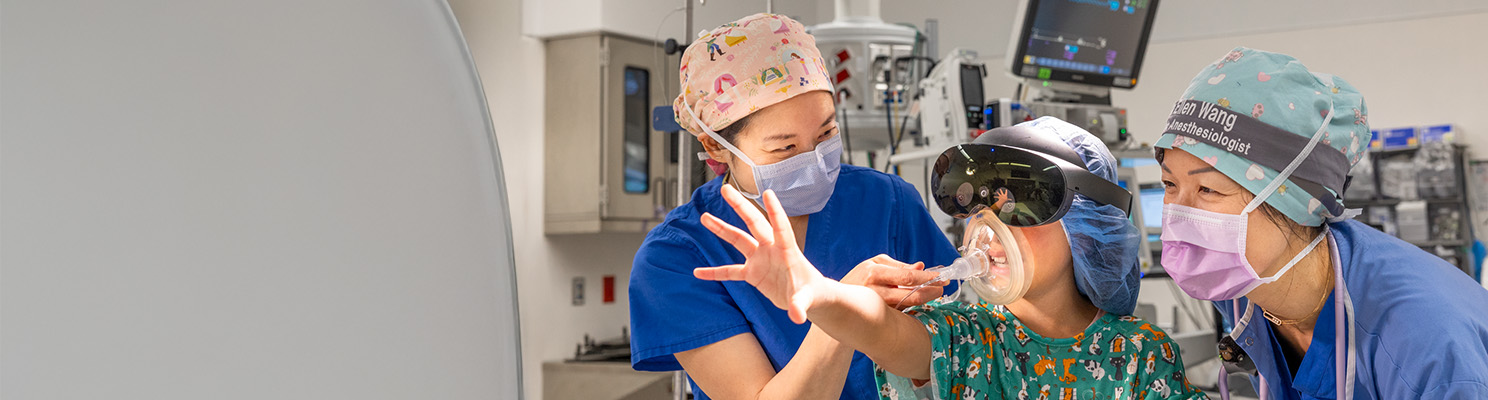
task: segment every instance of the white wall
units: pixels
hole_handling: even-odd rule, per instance
[[[521,33],[536,37],[548,37],[596,30],[601,24],[601,14],[600,0],[519,0],[511,1],[513,7],[520,2],[521,18],[507,23],[512,27],[520,27]],[[500,0],[497,2],[506,3],[506,0]],[[461,1],[455,0],[452,4]]]
[[[1331,73],[1346,79],[1363,93],[1369,107],[1371,127],[1380,128],[1427,124],[1456,123],[1466,132],[1465,141],[1480,154],[1488,154],[1488,113],[1480,112],[1481,98],[1488,90],[1488,78],[1480,73],[1488,62],[1488,53],[1481,51],[1483,46],[1450,39],[1488,36],[1488,13],[1479,12],[1460,15],[1338,26],[1322,28],[1161,43],[1150,45],[1139,87],[1130,91],[1116,91],[1112,99],[1118,104],[1129,108],[1131,130],[1138,140],[1154,142],[1166,118],[1167,110],[1182,92],[1194,74],[1232,48],[1239,45],[1289,54],[1299,59],[1312,70]]]
[[[541,41],[522,35],[521,0],[451,0],[451,4],[473,54],[484,85],[503,158],[511,212],[521,318],[524,385],[527,399],[542,399],[542,362],[573,357],[575,347],[587,333],[599,338],[619,336],[621,327],[628,325],[628,296],[626,290],[630,265],[643,234],[548,236],[543,235],[543,129],[544,51]],[[571,306],[570,285],[574,277],[586,278],[586,303],[582,306]],[[616,276],[616,302],[601,305],[601,278],[605,275]]]
[[[698,31],[707,30],[752,14],[766,12],[766,1],[717,0],[709,1],[704,5],[693,4],[693,32],[683,35],[686,11],[679,10],[686,3],[682,0],[603,0],[601,26],[605,30],[645,38],[657,37],[658,29],[660,42],[670,37],[685,43],[696,37]],[[772,12],[792,17],[807,25],[813,24],[821,18],[831,19],[830,13],[824,17],[818,15],[817,3],[810,1],[798,1],[776,0]]]
[[[699,30],[709,29],[745,16],[766,11],[766,1],[716,0],[693,5],[694,32],[685,34],[685,0],[523,0],[522,34],[538,38],[551,38],[570,34],[603,30],[643,38],[675,38],[682,42],[689,42]],[[774,1],[772,12],[793,17],[808,25],[818,22],[819,3],[814,1],[782,1]],[[830,19],[831,2],[826,0],[828,14],[825,18]]]
[[[1285,0],[1207,1],[1178,1],[1164,0],[1159,6],[1159,16],[1153,32],[1155,42],[1171,42],[1210,38],[1280,32],[1303,29],[1337,27],[1383,22],[1437,17],[1488,11],[1488,3],[1480,0],[1440,0],[1418,1],[1376,0],[1323,0],[1307,1]]]
[[[952,49],[959,47],[976,51],[983,60],[1002,59],[1012,31],[1011,26],[1017,6],[1017,1],[950,0],[916,1],[912,0],[883,0],[881,17],[887,22],[912,24],[923,29],[926,18],[936,18],[939,22],[939,53],[931,57],[939,58]],[[989,74],[1004,75],[1004,68],[989,63]]]

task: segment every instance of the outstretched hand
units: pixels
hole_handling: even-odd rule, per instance
[[[744,264],[699,268],[693,271],[697,278],[716,281],[745,281],[754,286],[776,306],[787,311],[792,321],[799,324],[805,322],[807,311],[815,300],[814,287],[828,280],[804,256],[797,245],[792,228],[783,209],[773,191],[767,190],[763,193],[763,205],[768,216],[762,214],[753,204],[730,185],[723,185],[721,192],[724,198],[749,227],[749,234],[706,212],[702,217],[702,223],[717,236],[733,245],[747,259]]]

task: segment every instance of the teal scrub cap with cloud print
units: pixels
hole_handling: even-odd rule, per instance
[[[1342,194],[1347,186],[1349,170],[1364,157],[1370,138],[1366,108],[1362,94],[1340,77],[1310,71],[1295,58],[1283,54],[1239,47],[1201,70],[1175,105],[1164,132],[1154,146],[1160,149],[1179,149],[1198,157],[1253,193],[1259,193],[1292,162],[1315,134],[1324,135],[1292,174],[1264,201],[1291,219],[1304,226],[1318,226],[1331,217],[1343,215]]]

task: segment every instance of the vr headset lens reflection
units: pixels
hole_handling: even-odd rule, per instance
[[[964,144],[952,147],[939,156],[932,171],[931,186],[936,203],[942,211],[957,218],[964,218],[983,210],[991,210],[1005,225],[1020,227],[1037,226],[1056,221],[1067,211],[1075,193],[1080,193],[1098,202],[1116,206],[1127,213],[1131,197],[1129,192],[1079,166],[1055,157],[1015,147],[984,144]]]

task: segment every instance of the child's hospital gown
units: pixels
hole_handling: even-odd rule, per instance
[[[943,399],[1170,399],[1207,398],[1202,392],[1188,383],[1184,375],[1178,347],[1163,331],[1136,317],[1104,314],[1084,331],[1072,338],[1052,339],[1042,337],[1026,327],[1003,307],[940,300],[907,310],[927,327],[932,339],[932,381],[917,390],[909,380],[880,370],[876,372],[882,399],[938,398]]]

